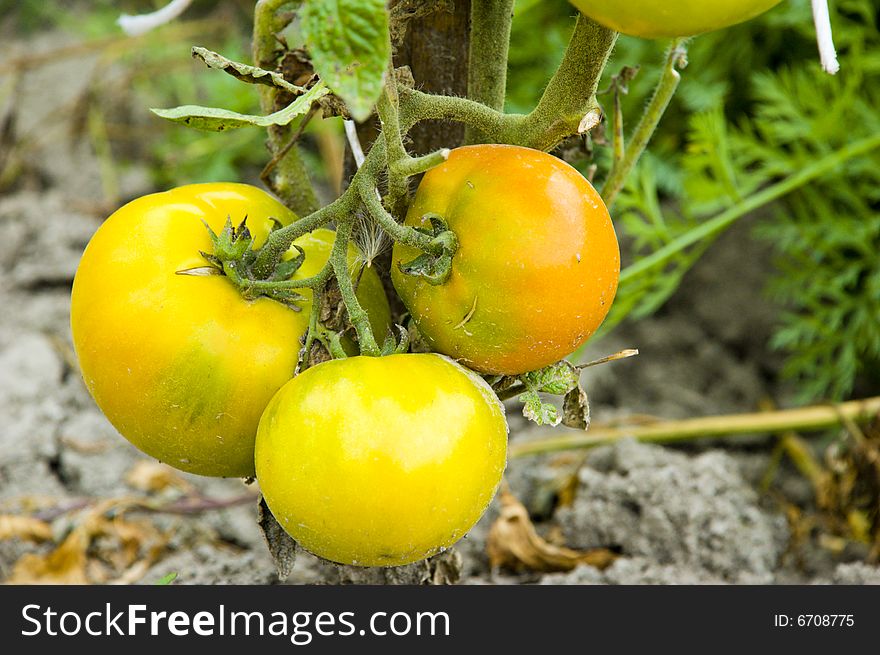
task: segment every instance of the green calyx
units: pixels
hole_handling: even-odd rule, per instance
[[[436,286],[445,283],[451,274],[453,257],[458,248],[458,241],[456,235],[449,228],[444,218],[437,214],[432,213],[424,215],[431,223],[431,228],[415,227],[414,230],[431,238],[425,248],[425,252],[409,262],[399,264],[399,268],[402,273],[424,279],[429,284]]]
[[[288,260],[276,256],[267,267],[263,248],[255,250],[253,246],[253,238],[246,224],[247,216],[238,226],[234,225],[228,216],[224,228],[217,234],[206,224],[212,244],[212,252],[200,252],[209,266],[179,272],[180,274],[201,275],[219,274],[224,275],[239,288],[243,296],[251,301],[264,295],[286,305],[295,311],[301,311],[299,303],[306,299],[292,284],[291,278],[299,269],[305,260],[305,251],[294,244],[297,254]],[[283,227],[279,222],[275,221],[272,232]]]

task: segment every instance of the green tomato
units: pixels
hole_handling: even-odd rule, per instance
[[[570,0],[582,13],[599,23],[624,34],[647,38],[688,36],[720,29],[751,19],[778,4],[781,0],[627,0],[619,1],[597,0]]]

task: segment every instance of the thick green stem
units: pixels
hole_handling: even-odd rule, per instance
[[[401,106],[400,114],[403,134],[420,120],[433,119],[458,121],[478,132],[486,142],[519,145],[549,151],[566,137],[587,131],[598,122],[600,115],[595,95],[599,81],[618,34],[581,16],[562,61],[535,109],[527,115],[503,113],[473,100],[457,97],[432,95],[409,89],[400,88]]]
[[[675,39],[669,48],[664,68],[657,86],[634,132],[621,160],[616,159],[602,189],[601,194],[607,206],[611,207],[642,154],[655,131],[679,84],[681,77],[677,69],[683,66],[686,59],[686,39]],[[618,124],[615,137],[615,153],[623,147],[622,126]],[[620,145],[618,146],[618,132],[620,136]]]
[[[268,129],[270,150],[275,157],[286,148],[287,152],[278,162],[271,174],[272,187],[286,205],[299,215],[305,215],[315,211],[320,205],[310,181],[306,167],[295,145],[290,147],[291,126],[273,126]],[[254,64],[259,67],[275,71],[278,48],[277,33],[283,27],[278,17],[278,11],[281,6],[288,4],[299,4],[299,0],[259,0],[256,5],[254,15],[253,41],[252,45]],[[260,85],[260,97],[262,111],[267,114],[275,110],[276,88]]]
[[[395,173],[404,177],[409,177],[423,173],[441,164],[447,160],[451,152],[449,149],[444,148],[420,157],[408,157],[402,160],[395,162],[391,167]]]
[[[259,253],[253,267],[256,279],[264,279],[269,277],[282,257],[289,249],[294,241],[305,234],[326,224],[335,219],[337,214],[344,212],[350,201],[346,196],[342,196],[334,202],[306,216],[283,228],[271,232]]]
[[[428,94],[411,89],[401,88],[401,123],[404,134],[419,121],[432,119],[457,121],[476,129],[485,135],[487,140],[496,143],[510,143],[512,139],[516,140],[516,125],[524,119],[524,115],[505,114],[468,99],[454,96],[443,96]]]
[[[274,281],[266,280],[250,280],[243,284],[245,290],[251,290],[261,292],[276,290],[299,289],[304,288],[317,289],[324,285],[329,279],[333,272],[332,266],[328,262],[319,273],[307,278]]]
[[[361,305],[357,297],[348,266],[348,249],[347,245],[351,237],[355,220],[352,215],[338,223],[336,240],[330,258],[339,289],[350,320],[356,331],[361,354],[371,356],[379,356],[381,352],[373,334],[368,315]]]
[[[319,321],[321,310],[321,298],[323,294],[323,286],[313,288],[313,296],[309,319],[309,325],[304,343],[301,361],[302,362],[300,372],[308,368],[311,364],[311,350],[315,339],[318,335],[319,325]],[[332,266],[328,266],[332,270]]]
[[[774,201],[820,177],[824,176],[848,160],[867,153],[880,146],[880,133],[845,147],[801,169],[787,178],[748,197],[744,201],[690,230],[656,251],[624,269],[620,276],[620,284],[625,283],[657,266],[664,264],[686,248],[717,235],[738,219],[762,206]]]
[[[389,171],[387,201],[389,207],[393,208],[406,197],[408,189],[406,177],[401,175],[394,166],[399,162],[406,160],[408,156],[403,142],[399,117],[399,99],[393,70],[388,73],[384,91],[377,102],[377,112],[381,123],[384,140]]]
[[[385,209],[377,194],[374,186],[370,184],[368,180],[358,180],[358,191],[367,209],[383,230],[394,240],[428,253],[438,255],[442,254],[442,247],[438,244],[434,244],[431,237],[408,226],[397,222]]]
[[[587,130],[597,123],[600,111],[595,96],[599,81],[618,36],[617,32],[604,27],[580,14],[562,62],[551,79],[535,109],[525,117],[520,127],[529,142],[521,144],[543,150],[549,150],[568,136]]]
[[[500,112],[504,107],[509,46],[514,0],[471,0],[470,27],[470,40],[468,70],[468,98]],[[465,133],[465,144],[483,141],[483,136],[475,129],[468,127]]]

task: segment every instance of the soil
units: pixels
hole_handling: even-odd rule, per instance
[[[591,452],[585,461],[572,453],[510,461],[507,477],[512,492],[527,506],[541,536],[573,549],[609,548],[619,557],[604,571],[582,565],[568,572],[492,571],[486,550],[489,528],[499,513],[498,500],[454,552],[405,570],[360,570],[334,566],[301,552],[287,583],[455,581],[470,584],[498,583],[587,584],[817,583],[880,584],[880,568],[859,561],[864,553],[829,550],[811,538],[794,540],[785,508],[792,505],[810,511],[813,489],[792,469],[783,464],[768,494],[758,485],[770,462],[771,440],[759,435],[673,449],[626,440]],[[170,486],[147,492],[134,489],[126,475],[147,459],[116,433],[91,400],[78,374],[69,331],[69,289],[81,251],[101,221],[106,200],[101,184],[101,164],[87,141],[73,141],[65,114],[46,120],[55,107],[74,101],[84,91],[94,59],[83,57],[40,67],[27,74],[13,100],[0,94],[0,109],[13,106],[16,118],[10,143],[21,143],[35,125],[49,126],[37,141],[19,150],[23,171],[0,197],[0,512],[49,517],[55,538],[38,543],[17,538],[0,540],[0,581],[9,578],[24,554],[46,555],[77,520],[77,510],[56,510],[140,494],[172,498],[179,479],[201,499],[222,501],[257,492],[239,480],[215,480],[180,474]],[[778,380],[779,358],[767,345],[778,309],[761,297],[771,261],[766,250],[751,239],[746,221],[722,237],[687,276],[679,291],[658,314],[635,325],[624,325],[588,349],[585,359],[630,347],[640,348],[640,357],[587,370],[583,380],[591,396],[593,420],[603,422],[638,413],[672,418],[753,410],[766,398],[785,406],[791,392]],[[279,583],[269,552],[257,526],[256,501],[189,514],[161,513],[150,518],[166,537],[162,548],[129,581],[151,584],[173,571],[179,583]],[[131,165],[120,179],[120,197],[127,198],[152,191],[147,170]],[[510,404],[511,439],[536,438],[550,431],[525,422]],[[62,35],[31,38],[26,45],[32,51],[57,46]],[[559,493],[560,475],[571,483],[564,503]]]

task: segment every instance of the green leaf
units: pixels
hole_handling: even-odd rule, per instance
[[[529,387],[539,391],[556,395],[564,395],[578,386],[579,372],[577,368],[565,361],[560,361],[548,367],[522,375],[524,383]]]
[[[358,121],[367,120],[382,90],[383,78],[390,56],[390,45],[388,19],[384,0],[306,0],[301,17],[303,33],[316,71],[332,90],[345,101],[353,118]]]
[[[167,574],[154,583],[157,586],[165,586],[171,584],[178,576],[178,572],[172,572]]]
[[[539,425],[545,425],[556,426],[561,422],[561,418],[556,407],[549,403],[544,403],[541,399],[536,390],[531,390],[524,393],[519,396],[519,401],[523,403],[523,414],[527,419],[532,421]]]
[[[267,127],[273,125],[283,126],[288,124],[297,117],[308,112],[313,102],[330,93],[325,85],[321,82],[298,97],[285,108],[266,116],[248,115],[218,108],[187,105],[169,109],[151,109],[152,112],[161,117],[197,129],[209,131],[227,131],[249,126]]]

